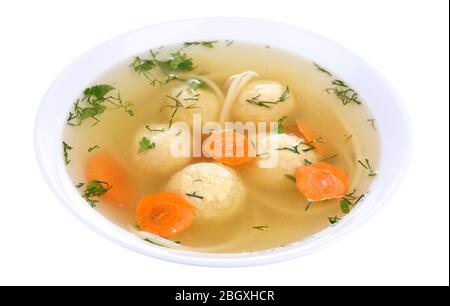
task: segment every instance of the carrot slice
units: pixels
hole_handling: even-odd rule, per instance
[[[348,192],[349,186],[349,179],[345,171],[340,168],[324,162],[320,162],[299,168],[296,175],[296,184],[298,189],[311,201],[320,201],[330,199],[339,198],[343,196]]]
[[[307,143],[312,142],[317,138],[317,135],[316,135],[303,123],[299,120],[296,120],[297,129],[300,137],[304,139]],[[323,154],[325,151],[324,145],[320,143],[314,143],[313,146],[315,147],[315,151],[320,154]]]
[[[231,166],[237,166],[252,161],[255,157],[256,153],[253,147],[249,142],[247,137],[232,130],[223,130],[221,131],[215,131],[207,138],[203,144],[203,151],[206,156],[212,158],[221,163]]]
[[[177,194],[165,192],[145,196],[138,204],[136,211],[136,220],[139,227],[143,230],[157,235],[163,237],[171,237],[187,229],[192,225],[194,218],[194,207]]]
[[[88,160],[86,167],[86,179],[89,181],[96,180],[108,183],[111,188],[101,198],[106,201],[113,203],[119,206],[128,206],[132,203],[133,197],[133,193],[127,173],[125,169],[110,153],[104,152],[98,152]]]

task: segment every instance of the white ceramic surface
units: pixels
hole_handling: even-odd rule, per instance
[[[57,197],[74,215],[99,234],[125,247],[149,256],[181,263],[209,266],[245,266],[263,264],[289,259],[310,253],[333,241],[366,220],[385,203],[405,173],[409,161],[410,143],[410,127],[406,112],[397,94],[377,72],[359,57],[337,44],[316,35],[288,25],[260,20],[235,18],[206,18],[177,21],[154,25],[128,33],[112,39],[91,50],[69,65],[57,78],[47,92],[38,110],[35,127],[35,146],[38,163],[47,182]],[[286,247],[254,253],[222,254],[208,254],[163,248],[149,244],[115,225],[87,205],[74,187],[66,172],[62,152],[62,132],[70,105],[79,96],[80,90],[91,84],[95,78],[120,61],[154,47],[186,41],[217,40],[215,39],[254,42],[278,47],[311,59],[328,68],[347,81],[358,91],[376,118],[383,148],[378,175],[367,197],[338,224],[307,239]]]

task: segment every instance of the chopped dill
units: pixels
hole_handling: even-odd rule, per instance
[[[155,61],[151,59],[145,59],[138,56],[136,56],[133,61],[131,65],[132,68],[133,66],[134,71],[138,72],[138,74],[143,74],[145,77],[150,78],[150,75],[147,73],[150,71],[154,68],[156,67]]]
[[[264,230],[269,228],[269,226],[265,225],[261,225],[257,226],[254,226],[251,228],[256,229],[261,231],[265,231]]]
[[[268,152],[262,152],[264,153],[260,153],[256,154],[256,157],[269,156],[270,156],[270,153]]]
[[[326,142],[322,137],[318,137],[308,142],[305,142],[301,140],[294,145],[292,146],[287,146],[276,149],[279,150],[284,150],[289,151],[296,154],[300,154],[303,152],[305,153],[315,149],[314,143],[326,143]],[[303,147],[300,146],[305,146]]]
[[[343,105],[346,105],[353,102],[359,105],[363,104],[362,103],[359,98],[359,96],[357,92],[346,84],[345,82],[341,80],[336,79],[332,81],[332,83],[333,87],[330,87],[324,90],[327,94],[333,93],[336,95],[338,99],[342,101]]]
[[[331,225],[335,225],[337,223],[342,219],[336,216],[333,217],[328,217],[329,222]]]
[[[334,154],[334,155],[324,158],[320,160],[322,162],[331,160],[339,156],[338,154]]]
[[[254,105],[270,109],[275,105],[281,103],[285,101],[289,98],[289,88],[287,85],[285,89],[278,99],[273,101],[261,100],[260,97],[262,95],[257,95],[251,98],[246,100],[246,102],[247,102]]]
[[[353,191],[349,193],[345,194],[343,198],[347,199],[348,200],[354,200],[358,197],[355,196],[356,190],[357,189],[353,189]]]
[[[101,148],[97,145],[95,145],[93,146],[88,148],[88,151],[89,153],[96,149],[97,149]]]
[[[225,40],[226,45],[227,47],[231,46],[234,42],[233,40]]]
[[[198,195],[198,194],[196,191],[192,193],[186,193],[186,197],[187,196],[200,199],[204,199],[204,197],[200,195]]]
[[[312,162],[305,158],[303,163],[304,163],[305,166],[311,165],[312,163]]]
[[[331,78],[332,74],[329,71],[322,67],[318,64],[314,62],[313,64],[317,69],[318,70],[330,76]]]
[[[283,134],[284,132],[283,122],[288,119],[288,116],[282,116],[279,120],[278,118],[277,125],[277,133],[279,134]]]
[[[147,238],[144,238],[143,240],[149,243],[162,247],[168,247],[164,245],[151,240]]]
[[[174,105],[168,105],[164,106],[159,110],[161,111],[166,108],[172,108],[173,110],[171,115],[169,124],[169,128],[172,126],[174,118],[176,114],[179,110],[180,108],[183,109],[193,109],[198,108],[195,104],[191,104],[187,106],[184,105],[178,98],[179,97],[173,97],[169,95],[167,95],[165,96],[174,102]]]
[[[354,134],[350,134],[348,135],[344,135],[346,138],[346,143],[347,143],[352,139],[353,135]]]
[[[176,71],[191,71],[193,68],[193,63],[191,58],[188,58],[187,54],[180,51],[174,52],[176,53],[171,53],[167,59],[163,61],[156,58],[157,54],[152,51],[150,51],[153,59],[155,63],[163,72]]]
[[[369,160],[367,159],[369,158],[365,158],[364,161],[358,159],[358,163],[364,168],[368,171],[368,175],[371,177],[373,177],[377,175],[378,174],[377,171],[375,171],[373,170]]]
[[[148,138],[144,136],[139,142],[139,147],[138,152],[141,153],[151,149],[155,148],[156,144],[148,139]]]
[[[174,80],[182,80],[172,72],[191,71],[193,68],[193,64],[192,59],[188,57],[186,53],[181,52],[181,49],[173,53],[171,53],[166,60],[161,60],[157,58],[159,51],[155,52],[152,50],[150,50],[150,58],[144,58],[137,56],[135,57],[130,65],[137,73],[142,75],[149,80],[151,85],[154,86],[158,85],[163,86]],[[160,79],[152,75],[152,72],[156,69],[154,68],[159,68],[159,72],[165,75],[165,79]]]
[[[341,202],[339,202],[342,213],[347,214],[350,212],[351,208],[352,208],[355,206],[364,198],[365,194],[361,194],[358,198],[354,195],[356,191],[355,189],[353,192],[346,195],[339,201]]]
[[[94,209],[99,201],[98,198],[102,196],[113,187],[106,182],[97,180],[94,180],[89,182],[85,185],[80,185],[81,183],[76,186],[85,186],[85,189],[82,195],[82,196],[89,204]]]
[[[153,86],[160,85],[158,86],[162,87],[173,81],[179,81],[183,80],[181,79],[175,75],[171,74],[168,74],[165,79],[161,80],[157,78],[151,79],[150,80],[150,85]]]
[[[377,130],[376,123],[376,119],[368,119],[367,121],[371,123],[372,128],[375,130]]]
[[[288,174],[285,174],[285,177],[290,180],[294,182],[296,182],[296,177],[292,175]]]
[[[195,45],[204,47],[208,48],[212,48],[215,46],[213,45],[219,42],[216,40],[214,41],[203,41],[185,42],[183,45],[185,48],[191,46],[195,46]]]
[[[146,124],[146,129],[151,132],[164,132],[164,129],[162,128],[157,128],[153,129],[151,128],[147,125]]]
[[[351,205],[352,206],[354,205],[348,200],[344,198],[340,202],[340,206],[342,213],[347,214],[350,212]]]
[[[315,203],[312,201],[308,201],[306,207],[305,206],[305,211],[308,211],[309,209],[312,205],[313,204]]]
[[[302,151],[299,147],[301,144],[301,142],[298,142],[298,143],[292,146],[287,146],[275,149],[281,151],[283,150],[291,152],[297,154],[301,154],[301,150]]]
[[[80,183],[82,182],[78,183],[77,185],[74,186],[78,189],[84,186],[84,183]]]
[[[207,87],[207,84],[203,82],[200,80],[195,79],[191,79],[186,81],[186,82],[189,86],[189,89],[192,91],[196,91],[198,89],[202,89]]]
[[[72,161],[69,158],[69,151],[73,149],[74,148],[70,146],[65,142],[63,140],[62,145],[63,143],[64,160],[66,165],[67,165]]]
[[[107,103],[115,107],[113,109],[122,109],[131,116],[135,115],[132,109],[133,105],[130,101],[125,101],[121,98],[120,91],[111,85],[105,84],[101,84],[99,85],[95,85],[85,89],[83,92],[83,97],[79,99],[74,103],[73,112],[69,112],[69,116],[67,120],[68,125],[76,126],[80,125],[86,119],[90,118],[95,121],[94,125],[99,122],[98,116],[107,110]]]

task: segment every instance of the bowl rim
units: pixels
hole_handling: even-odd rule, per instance
[[[231,267],[261,265],[287,260],[306,255],[325,247],[370,218],[383,207],[406,175],[411,158],[411,125],[408,112],[403,101],[397,91],[393,89],[388,80],[362,58],[338,44],[321,36],[294,26],[277,22],[251,18],[227,17],[207,17],[201,18],[183,19],[159,23],[133,30],[110,39],[89,50],[71,63],[61,72],[50,86],[40,103],[36,116],[34,127],[34,145],[36,157],[41,173],[55,196],[74,216],[98,234],[128,249],[148,256],[173,262],[200,266],[221,267]],[[143,243],[99,214],[87,216],[87,211],[82,209],[81,204],[87,206],[71,183],[68,187],[68,175],[64,172],[66,177],[61,177],[62,159],[49,170],[49,163],[55,163],[54,157],[49,152],[46,139],[46,131],[41,127],[48,123],[46,104],[50,103],[58,91],[58,87],[73,73],[73,68],[89,59],[95,58],[95,54],[101,54],[101,50],[108,46],[120,46],[121,42],[130,36],[137,37],[155,29],[180,27],[195,30],[199,29],[194,27],[199,24],[216,29],[224,25],[238,25],[252,27],[261,26],[267,29],[274,29],[273,36],[279,33],[290,32],[319,43],[323,46],[331,47],[354,60],[355,65],[361,66],[370,73],[384,91],[384,95],[393,103],[396,120],[395,124],[399,129],[396,138],[403,141],[394,154],[397,160],[396,171],[389,176],[379,176],[374,184],[383,179],[390,183],[385,185],[385,191],[376,198],[369,194],[363,205],[359,205],[337,224],[314,235],[285,247],[250,253],[214,254],[170,249]],[[380,154],[383,161],[386,150],[382,150]],[[183,33],[181,33],[178,42],[183,41]],[[116,64],[111,61],[110,66]],[[272,45],[279,47],[278,43]],[[99,218],[106,219],[101,222]],[[296,51],[288,48],[288,51]],[[379,135],[382,142],[383,137]]]

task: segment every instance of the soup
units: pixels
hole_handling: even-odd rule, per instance
[[[377,174],[376,170],[380,147],[375,119],[365,105],[363,99],[350,85],[318,63],[274,47],[234,41],[202,41],[166,46],[123,60],[80,91],[80,96],[68,112],[67,124],[63,132],[63,152],[68,174],[81,195],[93,209],[146,243],[164,247],[214,253],[252,252],[287,246],[300,241],[336,224],[363,200]]]

